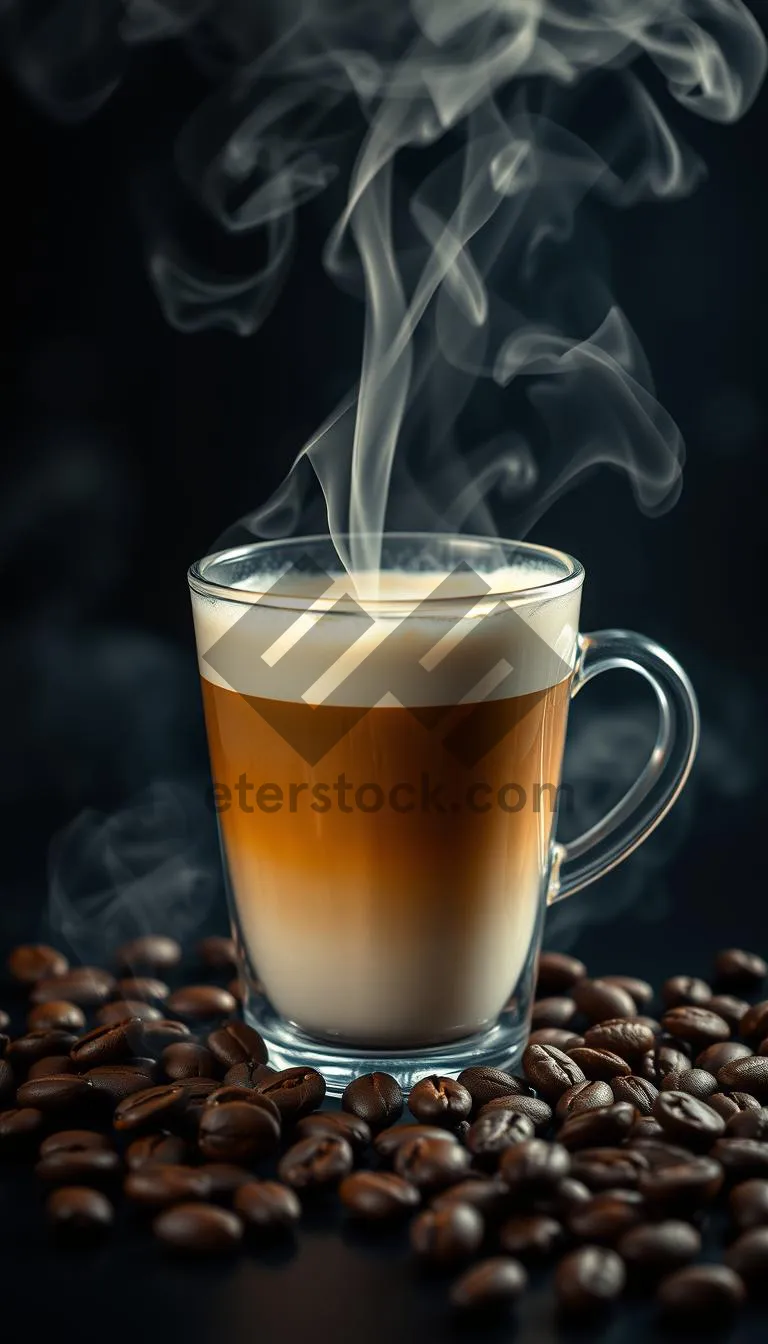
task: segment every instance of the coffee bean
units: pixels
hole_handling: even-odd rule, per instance
[[[722,1324],[733,1316],[745,1299],[745,1290],[742,1280],[726,1265],[705,1264],[691,1266],[677,1271],[663,1280],[658,1291],[658,1300],[665,1318],[687,1326],[701,1322],[709,1328]]]
[[[564,1028],[570,1024],[577,1011],[575,1000],[564,996],[552,996],[546,998],[538,999],[533,1005],[531,1015],[531,1028],[536,1029],[550,1027]]]
[[[726,1134],[727,1132],[727,1122],[733,1115],[742,1114],[738,1103],[729,1095],[723,1092],[718,1091],[712,1095],[707,1100],[708,1104],[721,1115],[726,1122]]]
[[[670,1074],[664,1077],[661,1083],[661,1091],[680,1091],[697,1098],[706,1101],[718,1091],[718,1081],[712,1074],[705,1070],[697,1069],[687,1069],[677,1074]]]
[[[690,1059],[683,1051],[666,1043],[658,1043],[653,1051],[644,1056],[638,1071],[651,1082],[660,1085],[662,1079],[671,1073],[680,1073],[686,1071],[690,1066]]]
[[[256,1090],[261,1083],[276,1076],[277,1071],[267,1065],[250,1060],[243,1063],[234,1065],[228,1069],[224,1076],[224,1083],[249,1088]]]
[[[666,1007],[671,1009],[679,1006],[696,1005],[702,1006],[708,1003],[713,993],[711,986],[701,978],[679,975],[669,979],[662,984],[661,997]]]
[[[735,1116],[730,1117],[726,1124],[726,1138],[749,1138],[764,1142],[768,1141],[768,1108],[763,1107],[758,1109],[737,1110]]]
[[[552,1027],[537,1028],[530,1033],[527,1044],[532,1045],[554,1046],[561,1050],[566,1051],[575,1046],[584,1044],[583,1037],[568,1029]]]
[[[161,1005],[170,994],[170,988],[165,982],[154,977],[144,976],[122,978],[115,987],[122,1001],[151,1001]]]
[[[276,1149],[280,1136],[280,1123],[271,1108],[242,1101],[228,1101],[218,1105],[205,1104],[200,1115],[198,1137],[200,1150],[208,1159],[235,1162],[247,1162],[260,1159]]]
[[[283,1070],[268,1077],[259,1082],[256,1089],[260,1094],[271,1100],[278,1109],[284,1121],[294,1121],[319,1108],[324,1098],[326,1085],[323,1076],[312,1068],[294,1067]]]
[[[97,1150],[114,1152],[111,1141],[106,1135],[97,1131],[82,1129],[72,1129],[59,1131],[48,1136],[42,1141],[39,1151],[39,1157],[44,1158],[60,1152],[68,1153]]]
[[[656,1169],[660,1167],[674,1165],[691,1160],[691,1155],[687,1149],[679,1145],[671,1143],[663,1136],[663,1129],[660,1135],[649,1138],[645,1137],[638,1139],[631,1135],[630,1141],[633,1152],[642,1156],[645,1167]]]
[[[632,1017],[608,1019],[589,1028],[585,1034],[585,1047],[608,1051],[632,1063],[637,1061],[655,1045],[654,1032]]]
[[[561,994],[570,990],[577,982],[586,979],[587,969],[583,962],[569,955],[555,952],[545,952],[540,955],[537,974],[536,993],[541,996]]]
[[[756,1227],[768,1226],[768,1179],[752,1178],[737,1185],[730,1191],[729,1202],[731,1217],[735,1226],[740,1233]]]
[[[738,1059],[726,1064],[718,1071],[717,1080],[724,1087],[745,1091],[754,1096],[761,1102],[768,1102],[768,1056],[753,1055],[747,1058]]]
[[[726,1137],[718,1140],[712,1147],[710,1156],[721,1164],[730,1180],[739,1182],[752,1178],[761,1178],[768,1177],[768,1143],[748,1138]]]
[[[625,1286],[626,1274],[622,1259],[610,1248],[594,1246],[584,1246],[568,1254],[560,1262],[555,1273],[555,1292],[559,1307],[567,1315],[577,1317],[590,1316],[619,1297]]]
[[[450,1294],[451,1305],[463,1312],[483,1316],[507,1307],[521,1295],[527,1286],[527,1276],[522,1265],[512,1258],[497,1256],[485,1260],[471,1267],[453,1284]]]
[[[194,1077],[212,1078],[218,1071],[218,1065],[211,1052],[205,1047],[191,1042],[182,1042],[166,1047],[161,1056],[162,1070],[171,1081],[179,1081]]]
[[[237,951],[233,938],[221,936],[208,936],[198,942],[196,950],[200,962],[211,970],[228,970],[237,968]]]
[[[166,1006],[168,1011],[184,1020],[207,1022],[215,1018],[224,1017],[234,1012],[237,1006],[235,999],[227,990],[216,986],[204,985],[189,985],[174,991],[168,998]]]
[[[597,1023],[604,1020],[635,1016],[636,1009],[635,1002],[628,992],[618,985],[599,979],[586,979],[576,983],[571,992],[578,1008],[591,1023]]]
[[[273,1100],[255,1090],[213,1082],[209,1080],[200,1079],[195,1081],[187,1080],[186,1086],[205,1087],[204,1101],[207,1108],[223,1105],[232,1102],[238,1102],[258,1107],[267,1111],[278,1125],[281,1125],[281,1113]]]
[[[591,1243],[612,1244],[625,1232],[642,1221],[645,1211],[642,1197],[637,1190],[618,1190],[595,1194],[586,1202],[577,1206],[572,1212],[568,1221],[569,1231],[578,1238]]]
[[[730,1040],[725,1042],[717,1043],[707,1047],[696,1056],[695,1066],[716,1075],[723,1066],[733,1060],[748,1057],[753,1053],[749,1047],[740,1042]]]
[[[179,1136],[165,1133],[155,1133],[141,1136],[130,1143],[125,1152],[125,1162],[130,1171],[134,1171],[150,1166],[162,1166],[167,1165],[176,1166],[185,1164],[189,1155],[189,1148],[184,1139]]]
[[[712,1157],[690,1158],[674,1164],[658,1166],[641,1174],[638,1185],[639,1190],[652,1210],[670,1214],[686,1215],[712,1202],[719,1192],[723,1183],[723,1169],[721,1164]]]
[[[535,1132],[539,1134],[549,1127],[553,1117],[552,1107],[538,1097],[512,1096],[495,1098],[484,1104],[479,1113],[478,1118],[482,1117],[489,1112],[495,1110],[507,1110],[530,1119],[534,1127]]]
[[[599,1080],[611,1082],[616,1078],[630,1075],[632,1071],[632,1065],[622,1057],[608,1050],[585,1046],[579,1047],[574,1047],[569,1050],[568,1055],[581,1069],[586,1076],[595,1081]]]
[[[651,1115],[638,1115],[630,1132],[629,1141],[633,1141],[640,1138],[662,1138],[664,1132],[661,1126],[655,1118]]]
[[[736,1103],[740,1111],[757,1110],[761,1109],[759,1101],[749,1093],[742,1091],[733,1091],[729,1093],[730,1098]]]
[[[356,1154],[365,1150],[371,1141],[371,1130],[365,1121],[353,1114],[341,1112],[318,1112],[300,1119],[295,1126],[295,1133],[298,1138],[304,1138],[320,1135],[340,1136],[346,1140]]]
[[[499,1230],[499,1244],[502,1250],[530,1264],[544,1261],[560,1250],[565,1240],[565,1233],[562,1224],[554,1218],[545,1215],[534,1214],[515,1216],[506,1221]]]
[[[234,1212],[203,1203],[188,1202],[166,1209],[157,1216],[153,1223],[154,1236],[163,1244],[174,1251],[197,1255],[216,1254],[233,1251],[241,1240],[243,1233],[243,1222]]]
[[[33,1004],[41,1004],[53,1001],[66,1001],[82,1007],[94,1007],[104,1002],[112,995],[115,985],[115,978],[102,968],[85,966],[76,968],[51,977],[37,980],[30,996]]]
[[[294,1191],[284,1184],[270,1180],[258,1181],[253,1179],[246,1184],[241,1185],[234,1195],[233,1206],[251,1232],[262,1238],[276,1238],[294,1230],[301,1217],[301,1205]]]
[[[121,968],[130,972],[163,970],[174,967],[180,962],[182,953],[180,945],[174,938],[157,935],[146,935],[134,939],[123,944],[116,952],[116,961]]]
[[[558,1134],[558,1141],[569,1150],[603,1146],[617,1146],[629,1134],[636,1116],[635,1108],[627,1102],[618,1102],[611,1105],[573,1115],[564,1122]]]
[[[632,1105],[641,1116],[646,1117],[651,1115],[658,1090],[654,1084],[644,1078],[632,1075],[616,1078],[612,1085],[613,1096],[617,1102],[626,1102]]]
[[[550,1143],[535,1138],[526,1140],[507,1149],[502,1155],[500,1163],[500,1172],[503,1179],[514,1193],[547,1192],[561,1179],[569,1174],[571,1165],[570,1153],[560,1143]]]
[[[62,1074],[33,1079],[21,1084],[17,1091],[17,1101],[20,1106],[37,1108],[45,1113],[57,1113],[71,1109],[86,1102],[92,1095],[92,1086],[88,1079],[70,1074]]]
[[[717,984],[730,987],[750,989],[757,988],[768,974],[768,966],[763,958],[755,953],[739,949],[726,949],[718,953],[715,962],[715,979]]]
[[[99,1185],[114,1180],[121,1170],[121,1163],[118,1155],[113,1149],[96,1147],[54,1151],[41,1158],[36,1165],[35,1173],[38,1179],[49,1184],[80,1185]]]
[[[268,1056],[266,1044],[260,1034],[252,1027],[238,1019],[234,1019],[216,1028],[207,1038],[208,1048],[223,1068],[229,1069],[236,1065],[248,1062],[266,1063]]]
[[[500,1155],[510,1147],[534,1136],[534,1126],[530,1119],[511,1111],[497,1108],[478,1117],[471,1126],[466,1139],[467,1146],[479,1165],[495,1166]]]
[[[163,1165],[149,1163],[130,1170],[125,1180],[124,1187],[125,1196],[133,1203],[148,1208],[163,1208],[183,1201],[206,1199],[210,1193],[210,1184],[203,1168],[172,1164]]]
[[[130,1036],[134,1049],[153,1058],[159,1058],[163,1051],[170,1045],[191,1040],[190,1030],[184,1023],[171,1019],[151,1019],[131,1023]]]
[[[530,1095],[531,1089],[526,1079],[514,1076],[497,1069],[481,1066],[475,1066],[463,1070],[459,1075],[457,1080],[471,1095],[474,1107],[478,1109],[493,1098],[514,1095]]]
[[[572,1057],[552,1046],[528,1045],[524,1051],[522,1063],[526,1077],[548,1102],[555,1103],[562,1094],[575,1084],[586,1081],[585,1075]]]
[[[96,1020],[103,1026],[111,1026],[124,1023],[129,1020],[137,1020],[155,1021],[162,1020],[163,1014],[157,1007],[140,1000],[133,1001],[119,1000],[104,1005],[98,1009],[95,1015]]]
[[[423,1191],[435,1192],[457,1183],[466,1176],[470,1161],[470,1154],[457,1143],[417,1136],[400,1145],[394,1154],[394,1165],[396,1173]]]
[[[598,1147],[576,1151],[571,1158],[571,1174],[593,1193],[604,1190],[637,1188],[640,1176],[648,1167],[648,1163],[641,1153],[635,1150],[612,1147]]]
[[[678,1139],[691,1148],[697,1150],[706,1149],[724,1133],[725,1123],[720,1115],[704,1102],[684,1092],[674,1090],[660,1092],[654,1103],[653,1114],[664,1130],[673,1140]]]
[[[11,1108],[0,1112],[0,1151],[7,1149],[22,1148],[36,1139],[43,1127],[45,1118],[42,1111],[33,1106]]]
[[[77,1032],[84,1028],[86,1023],[85,1015],[78,1005],[62,1000],[54,1000],[32,1007],[27,1019],[27,1024],[29,1031],[57,1029],[69,1032]]]
[[[628,993],[638,1008],[649,1004],[654,998],[653,988],[647,981],[630,976],[620,975],[610,975],[602,977],[604,983],[617,986]]]
[[[339,1195],[342,1203],[349,1214],[356,1218],[372,1222],[388,1221],[405,1215],[420,1203],[420,1193],[411,1183],[392,1173],[382,1172],[359,1171],[345,1177],[339,1186]]]
[[[559,1097],[556,1108],[556,1116],[558,1120],[563,1121],[573,1115],[611,1105],[615,1099],[611,1088],[605,1081],[577,1083]]]
[[[410,1224],[410,1241],[413,1252],[421,1260],[436,1266],[449,1266],[470,1259],[480,1247],[484,1232],[484,1224],[480,1212],[468,1205],[454,1204],[437,1210],[431,1209],[423,1211]]]
[[[374,1131],[390,1126],[400,1118],[403,1108],[403,1094],[396,1080],[386,1073],[374,1072],[357,1078],[347,1086],[342,1096],[341,1105],[344,1110],[359,1116],[367,1122]]]
[[[153,1081],[149,1074],[145,1074],[126,1063],[122,1065],[101,1065],[87,1071],[83,1076],[93,1089],[94,1097],[99,1099],[103,1104],[115,1107],[126,1098],[143,1091],[152,1086]]]
[[[616,1248],[627,1266],[639,1277],[647,1279],[668,1274],[686,1265],[696,1258],[700,1252],[702,1243],[699,1231],[689,1223],[678,1219],[669,1219],[655,1223],[642,1223],[630,1228],[622,1234]]]
[[[748,1009],[741,1021],[740,1034],[748,1043],[758,1045],[768,1034],[768,1000],[764,1000]]]
[[[115,1111],[113,1122],[116,1129],[122,1132],[132,1132],[152,1128],[163,1127],[166,1123],[175,1121],[184,1111],[188,1103],[188,1097],[183,1086],[178,1083],[146,1088],[124,1098],[118,1105]]]
[[[289,1149],[278,1162],[278,1177],[287,1185],[294,1189],[309,1191],[334,1185],[351,1172],[354,1159],[352,1148],[341,1136],[315,1135],[300,1140]]]
[[[69,968],[69,964],[65,956],[57,950],[44,944],[30,944],[16,947],[10,954],[7,961],[7,968],[13,980],[22,985],[29,986],[42,979],[63,975]]]
[[[586,1202],[592,1197],[592,1192],[584,1183],[573,1176],[560,1179],[550,1192],[544,1198],[537,1198],[537,1207],[545,1216],[552,1217],[560,1221],[568,1219],[575,1208]]]
[[[722,994],[713,996],[706,1006],[711,1011],[716,1013],[726,1021],[732,1032],[739,1032],[741,1022],[750,1005],[744,1000],[735,997],[731,995]]]
[[[761,1297],[768,1295],[768,1227],[756,1226],[742,1233],[726,1252],[725,1259],[726,1264],[739,1275],[754,1296]]]
[[[6,1057],[8,1061],[17,1072],[23,1072],[40,1059],[57,1054],[69,1054],[71,1047],[76,1041],[76,1036],[69,1032],[58,1029],[40,1029],[28,1033],[11,1042],[6,1049]]]
[[[135,1023],[140,1029],[140,1023],[135,1019],[116,1024],[99,1026],[80,1038],[69,1052],[77,1067],[89,1068],[102,1064],[116,1064],[127,1060],[133,1053],[132,1039],[129,1033],[131,1025]]]
[[[433,1075],[419,1081],[410,1091],[408,1102],[409,1109],[417,1121],[427,1124],[441,1124],[449,1127],[468,1117],[472,1109],[472,1096],[465,1087],[452,1079]]]
[[[392,1126],[379,1132],[373,1141],[375,1150],[378,1156],[385,1160],[393,1159],[400,1147],[412,1139],[419,1138],[456,1143],[455,1135],[441,1127],[415,1124],[405,1124]]]
[[[86,1187],[68,1186],[56,1190],[48,1197],[45,1208],[46,1218],[57,1239],[68,1244],[83,1244],[98,1240],[108,1231],[114,1220],[114,1207],[103,1193]]]
[[[509,1192],[504,1182],[497,1176],[490,1177],[478,1173],[446,1188],[431,1199],[430,1207],[435,1210],[457,1203],[467,1204],[475,1208],[489,1221],[496,1221],[507,1211],[509,1200]]]
[[[238,1004],[244,1004],[247,996],[247,987],[245,981],[239,977],[235,977],[226,984],[228,990],[236,1000]],[[258,992],[263,992],[262,988],[258,985]],[[257,987],[254,985],[254,993]]]
[[[727,1040],[730,1035],[730,1029],[724,1019],[707,1008],[687,1005],[670,1009],[662,1018],[662,1026],[677,1039],[691,1044],[696,1051],[700,1051],[708,1045]]]

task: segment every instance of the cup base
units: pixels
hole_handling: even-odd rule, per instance
[[[498,1023],[488,1030],[448,1044],[411,1050],[389,1051],[357,1049],[314,1039],[278,1016],[263,998],[251,994],[243,1007],[245,1020],[261,1034],[268,1048],[270,1066],[280,1070],[303,1065],[317,1069],[325,1077],[328,1096],[339,1097],[351,1081],[363,1074],[381,1072],[391,1074],[406,1094],[416,1082],[427,1075],[456,1076],[467,1067],[486,1066],[512,1072],[520,1062],[527,1038],[525,1026],[514,1014],[502,1014]]]

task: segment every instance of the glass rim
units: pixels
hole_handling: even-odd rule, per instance
[[[383,540],[436,542],[440,541],[474,546],[512,548],[565,565],[567,573],[518,589],[500,591],[478,596],[478,600],[524,602],[544,597],[553,599],[582,586],[585,574],[582,563],[564,551],[537,543],[490,536],[447,532],[401,531],[384,531]],[[253,553],[266,554],[286,548],[298,548],[319,543],[334,545],[330,533],[317,533],[247,543],[213,552],[190,565],[187,574],[189,586],[196,594],[245,605],[262,604],[287,609],[304,608],[317,601],[317,595],[283,596],[270,602],[270,590],[244,589],[206,578],[205,569],[224,560],[244,558]],[[412,606],[413,599],[389,597],[361,599],[366,610],[389,610],[406,605]],[[440,610],[455,603],[456,597],[426,597],[419,599],[420,610],[425,606]],[[350,613],[359,612],[359,607],[350,593]],[[334,605],[334,613],[343,614],[343,598]],[[342,540],[349,540],[353,534],[340,534]]]

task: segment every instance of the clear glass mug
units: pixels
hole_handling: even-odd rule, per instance
[[[576,559],[547,548],[517,542],[432,534],[387,534],[378,571],[349,578],[328,536],[261,543],[209,555],[189,571],[216,807],[232,918],[246,990],[244,1016],[264,1035],[275,1068],[307,1063],[322,1070],[333,1095],[363,1071],[389,1071],[407,1088],[426,1073],[455,1074],[473,1063],[513,1069],[526,1043],[546,906],[571,895],[625,858],[663,819],[688,777],[698,742],[698,707],[689,681],[669,653],[639,635],[619,630],[578,634],[583,569]],[[638,671],[655,691],[659,713],[657,740],[640,778],[601,822],[567,846],[555,840],[569,702],[594,677],[615,667]]]

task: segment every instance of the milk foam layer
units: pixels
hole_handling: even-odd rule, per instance
[[[518,565],[481,575],[391,572],[376,577],[343,575],[334,580],[314,604],[297,594],[270,598],[269,589],[275,578],[251,577],[232,600],[193,591],[193,607],[201,677],[214,684],[246,695],[311,704],[368,705],[383,703],[388,681],[398,703],[413,705],[454,703],[522,695],[558,684],[573,670],[576,658],[580,586],[561,586],[540,571]],[[490,590],[478,596],[480,581]],[[413,669],[413,675],[403,679],[403,669]]]

